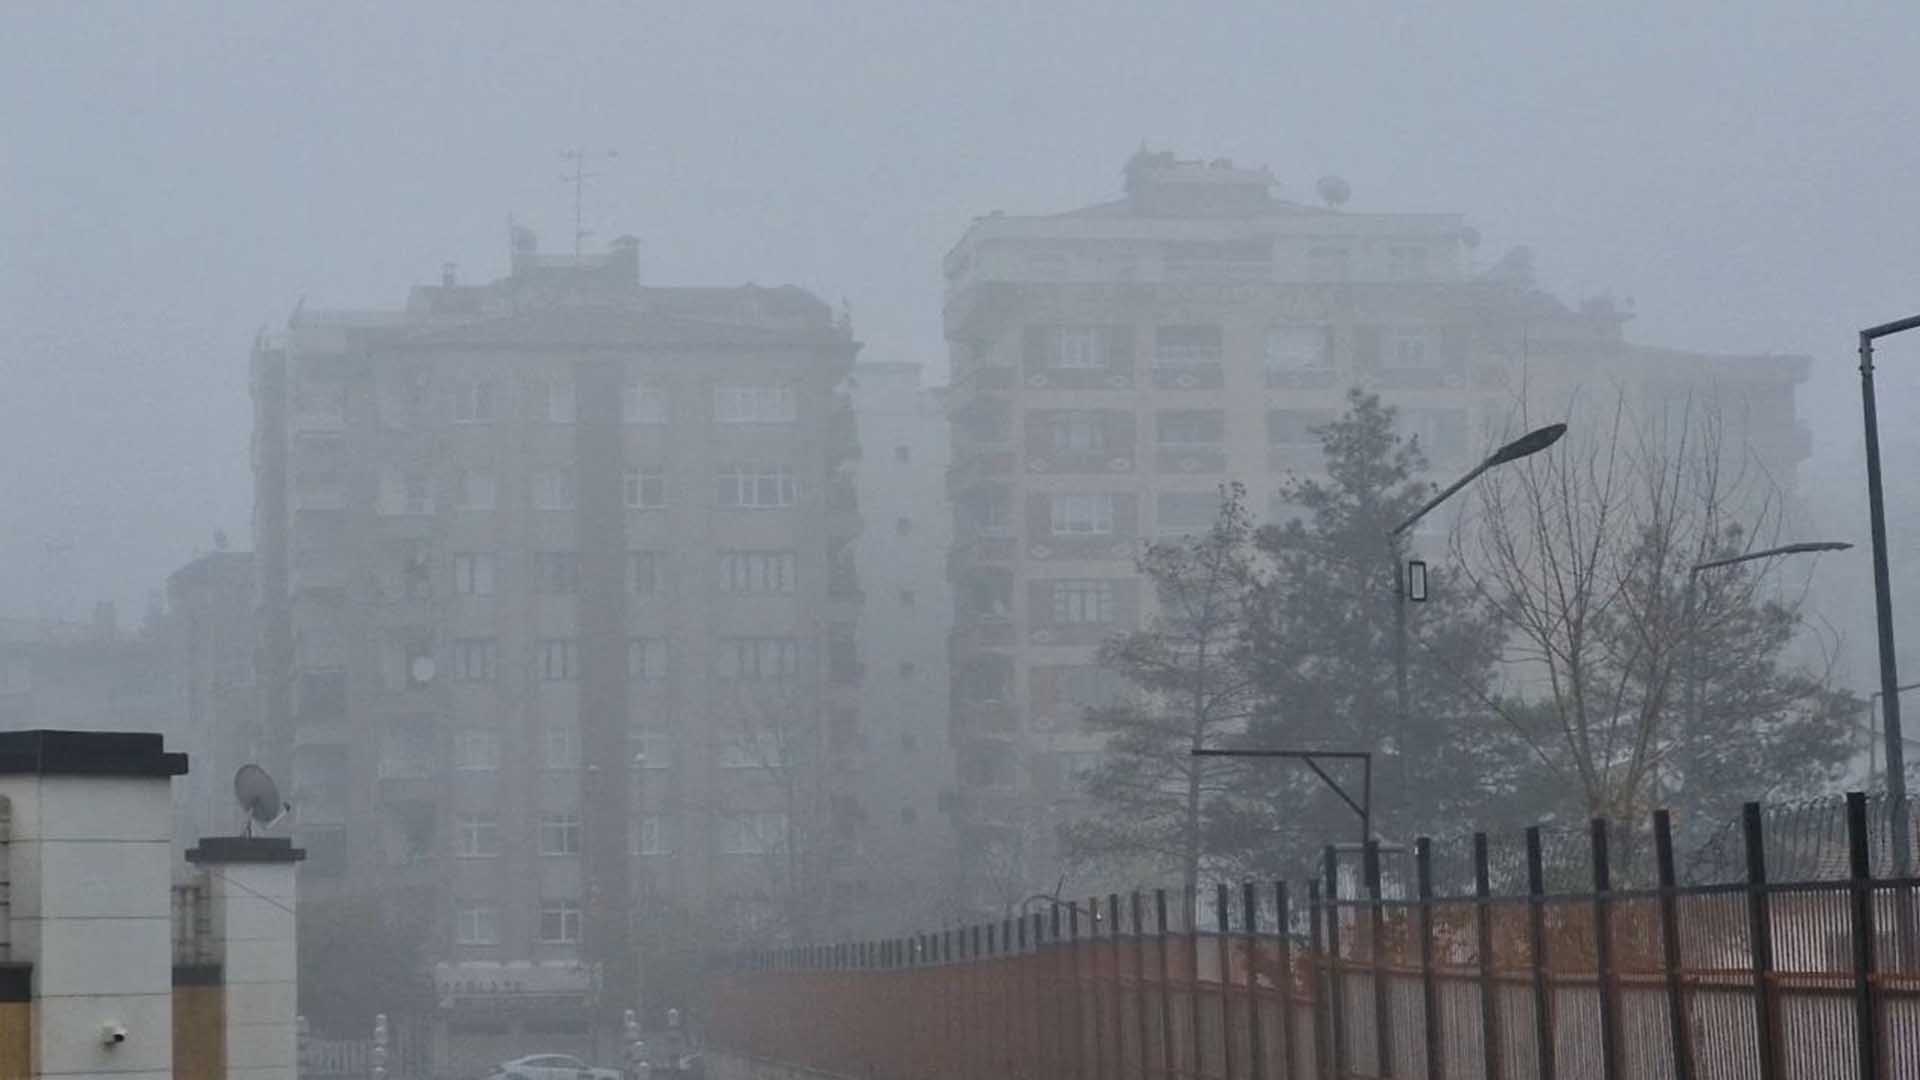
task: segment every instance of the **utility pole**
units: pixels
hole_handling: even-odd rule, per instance
[[[1886,527],[1876,400],[1873,373],[1874,342],[1880,338],[1920,328],[1920,314],[1859,331],[1858,339],[1870,522],[1872,544],[1887,793],[1892,829],[1894,876],[1904,878],[1909,872],[1911,860],[1904,754],[1890,582],[1888,542]]]
[[[561,152],[562,160],[568,163],[570,171],[561,177],[562,182],[572,184],[574,194],[574,253],[576,257],[582,254],[584,240],[590,233],[584,226],[584,192],[587,181],[603,174],[589,171],[589,167],[596,159],[603,162],[619,157],[616,150],[595,151],[584,148],[575,148]]]

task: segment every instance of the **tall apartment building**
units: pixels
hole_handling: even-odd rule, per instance
[[[1147,541],[1201,531],[1214,519],[1221,482],[1244,481],[1257,516],[1272,522],[1298,513],[1278,496],[1282,478],[1322,468],[1315,428],[1343,412],[1348,388],[1366,386],[1400,408],[1403,428],[1419,437],[1437,479],[1451,479],[1530,420],[1561,419],[1575,398],[1607,407],[1616,384],[1636,407],[1708,392],[1719,404],[1728,439],[1788,485],[1809,444],[1794,414],[1794,386],[1805,377],[1805,358],[1701,356],[1630,345],[1621,333],[1626,316],[1604,300],[1573,309],[1534,288],[1524,249],[1481,271],[1471,266],[1476,235],[1459,215],[1346,211],[1346,184],[1323,181],[1324,206],[1280,200],[1267,171],[1141,152],[1127,164],[1123,198],[1060,214],[977,218],[946,257],[945,331],[950,343],[955,605],[952,721],[969,900],[996,911],[1056,882],[1051,841],[1072,804],[1076,776],[1101,749],[1079,726],[1083,708],[1113,693],[1112,677],[1092,663],[1101,639],[1142,625],[1150,604],[1132,561]],[[1444,534],[1446,518],[1434,516],[1425,529]]]
[[[852,412],[840,389],[858,349],[843,318],[799,288],[642,288],[635,241],[622,237],[605,254],[542,256],[527,230],[515,230],[510,275],[487,285],[459,285],[451,269],[393,312],[301,312],[253,351],[257,539],[265,608],[267,714],[296,807],[305,896],[382,895],[432,907],[434,959],[451,1066],[497,1061],[518,1046],[576,1046],[636,1002],[658,1015],[686,991],[644,957],[698,946],[819,933],[858,837],[861,813],[844,780],[841,731],[857,723],[859,593],[842,585],[861,521],[846,464],[856,450]]]
[[[948,637],[954,616],[947,564],[953,520],[943,480],[951,448],[943,406],[936,391],[922,386],[920,366],[909,362],[856,363],[849,387],[862,454],[853,471],[865,528],[857,544],[858,585],[865,596],[859,640],[866,673],[861,702],[860,745],[868,761],[861,793],[870,822],[869,843],[876,867],[858,904],[870,928],[925,929],[952,915],[954,836],[951,820],[954,757],[948,737]]]

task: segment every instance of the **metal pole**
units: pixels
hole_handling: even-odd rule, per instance
[[[1861,331],[1859,349],[1865,444],[1882,704],[1884,750],[1893,844],[1893,877],[1908,877],[1910,861],[1904,759],[1888,553],[1876,401],[1873,376],[1873,341],[1879,337],[1920,326],[1920,316]]]

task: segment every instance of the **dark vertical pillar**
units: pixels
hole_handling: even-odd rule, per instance
[[[1228,887],[1223,883],[1216,886],[1215,908],[1216,922],[1216,950],[1219,968],[1220,1048],[1223,1077],[1232,1078],[1235,1074],[1236,1041],[1234,1026],[1234,1011],[1231,990],[1232,976],[1231,931]]]
[[[1390,977],[1385,954],[1386,942],[1379,845],[1377,840],[1369,838],[1363,846],[1363,868],[1368,896],[1370,946],[1368,951],[1371,965],[1374,1003],[1377,1069],[1380,1077],[1391,1077],[1394,1071],[1392,1057],[1392,1018],[1388,981]]]
[[[1295,1080],[1298,1057],[1297,1036],[1294,997],[1295,981],[1288,891],[1284,881],[1275,881],[1274,886],[1277,927],[1277,961],[1279,973],[1275,981],[1280,992],[1279,1030],[1281,1041],[1281,1080]]]
[[[1323,907],[1320,881],[1309,880],[1309,895],[1310,942],[1308,960],[1313,1001],[1313,1030],[1316,1070],[1322,1080],[1330,1080],[1334,1076],[1331,1046],[1332,1042],[1331,989],[1321,975],[1321,957],[1326,956],[1323,933]]]
[[[1613,960],[1611,914],[1611,879],[1608,822],[1603,818],[1594,818],[1590,823],[1590,840],[1593,883],[1593,912],[1596,965],[1596,984],[1600,1017],[1602,1074],[1608,1080],[1612,1080],[1619,1075],[1617,1065],[1619,1045],[1617,988]]]
[[[1261,999],[1259,953],[1259,904],[1255,886],[1251,881],[1243,885],[1243,907],[1247,962],[1246,967],[1246,1020],[1248,1044],[1248,1075],[1251,1080],[1265,1080],[1266,1064],[1263,1015]]]
[[[1133,970],[1135,991],[1136,1035],[1138,1054],[1137,1077],[1141,1080],[1147,1080],[1151,1072],[1146,961],[1146,938],[1142,896],[1137,890],[1130,895],[1130,908],[1132,927]]]
[[[1555,1064],[1552,998],[1548,980],[1548,959],[1546,955],[1544,863],[1539,826],[1532,826],[1525,833],[1528,886],[1528,903],[1531,973],[1534,999],[1537,1072],[1538,1080],[1555,1080]]]
[[[1678,889],[1669,812],[1663,809],[1655,812],[1653,821],[1660,900],[1663,946],[1663,964],[1671,1039],[1674,1080],[1693,1080],[1692,1032],[1683,976],[1683,959],[1679,936]]]
[[[1159,1023],[1163,1080],[1172,1080],[1175,1074],[1176,1053],[1172,999],[1173,995],[1170,956],[1170,945],[1166,891],[1162,889],[1155,889],[1155,904],[1157,947],[1157,957],[1159,968]]]
[[[1080,1080],[1097,1080],[1087,1067],[1083,1000],[1081,976],[1081,947],[1079,933],[1079,909],[1077,903],[1068,904],[1069,964],[1070,974],[1064,995],[1070,1007],[1070,1034],[1072,1045],[1072,1075]]]
[[[1774,1006],[1772,985],[1773,947],[1761,806],[1756,801],[1743,804],[1742,825],[1747,867],[1747,895],[1758,1059],[1760,1080],[1776,1080],[1779,1074],[1777,1036],[1777,1011]]]
[[[1485,832],[1476,832],[1473,839],[1476,950],[1480,996],[1480,1015],[1483,1052],[1483,1071],[1485,1080],[1502,1080],[1505,1066],[1498,987],[1495,973],[1496,954],[1493,934],[1488,842]]]
[[[1125,1072],[1124,993],[1120,907],[1118,893],[1108,895],[1107,907],[1112,965],[1110,983],[1111,988],[1110,1017],[1111,1043],[1114,1055],[1113,1067],[1109,1075],[1119,1077]]]
[[[1441,1080],[1445,1073],[1442,1057],[1441,1030],[1438,1021],[1439,1004],[1437,982],[1434,966],[1432,920],[1434,911],[1431,860],[1431,840],[1425,836],[1415,841],[1416,889],[1418,901],[1420,937],[1419,947],[1422,978],[1423,1028],[1426,1063],[1426,1076],[1431,1080]]]
[[[1847,794],[1846,805],[1849,845],[1849,890],[1853,953],[1857,1069],[1861,1080],[1870,1080],[1882,1076],[1877,1004],[1874,995],[1875,971],[1875,925],[1866,802],[1863,794],[1855,792]]]
[[[1344,979],[1340,939],[1341,910],[1339,897],[1337,855],[1333,847],[1327,846],[1323,856],[1328,996],[1328,1011],[1332,1056],[1332,1076],[1343,1078],[1348,1074],[1346,1042]]]
[[[1185,949],[1187,956],[1186,1002],[1188,1018],[1188,1052],[1189,1076],[1201,1077],[1204,1058],[1202,1049],[1201,999],[1199,973],[1200,961],[1199,928],[1199,893],[1195,890],[1186,890],[1186,908],[1187,924],[1185,936]]]
[[[1092,1058],[1096,1075],[1102,1080],[1114,1076],[1115,1072],[1108,1069],[1106,1060],[1110,1042],[1108,1036],[1107,1012],[1099,952],[1095,947],[1100,933],[1100,901],[1097,896],[1089,897],[1088,905],[1091,921],[1087,954],[1088,968],[1087,981],[1092,1024]]]
[[[621,410],[624,368],[616,357],[578,359],[573,367],[577,403],[575,431],[575,517],[577,556],[578,731],[585,766],[581,772],[585,953],[604,967],[603,1027],[615,1031],[623,1010],[635,1004],[639,974],[630,926],[632,866],[628,833],[632,825],[630,716],[627,639],[625,457]]]

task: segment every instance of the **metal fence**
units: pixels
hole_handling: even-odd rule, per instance
[[[754,1057],[850,1077],[1069,1080],[1330,1080],[1349,1077],[1483,1078],[1490,1080],[1920,1077],[1920,880],[1890,875],[1894,860],[1884,809],[1855,794],[1832,803],[1844,860],[1792,848],[1805,838],[1768,835],[1768,812],[1751,803],[1737,822],[1738,870],[1680,875],[1666,813],[1636,831],[1593,822],[1583,835],[1533,827],[1507,846],[1483,834],[1445,845],[1420,840],[1398,859],[1374,846],[1345,858],[1331,849],[1304,894],[1282,883],[1220,887],[1202,898],[1134,893],[1060,904],[1040,914],[909,937],[750,953],[715,974],[710,1005],[712,1043]],[[1769,875],[1769,856],[1806,874]]]

